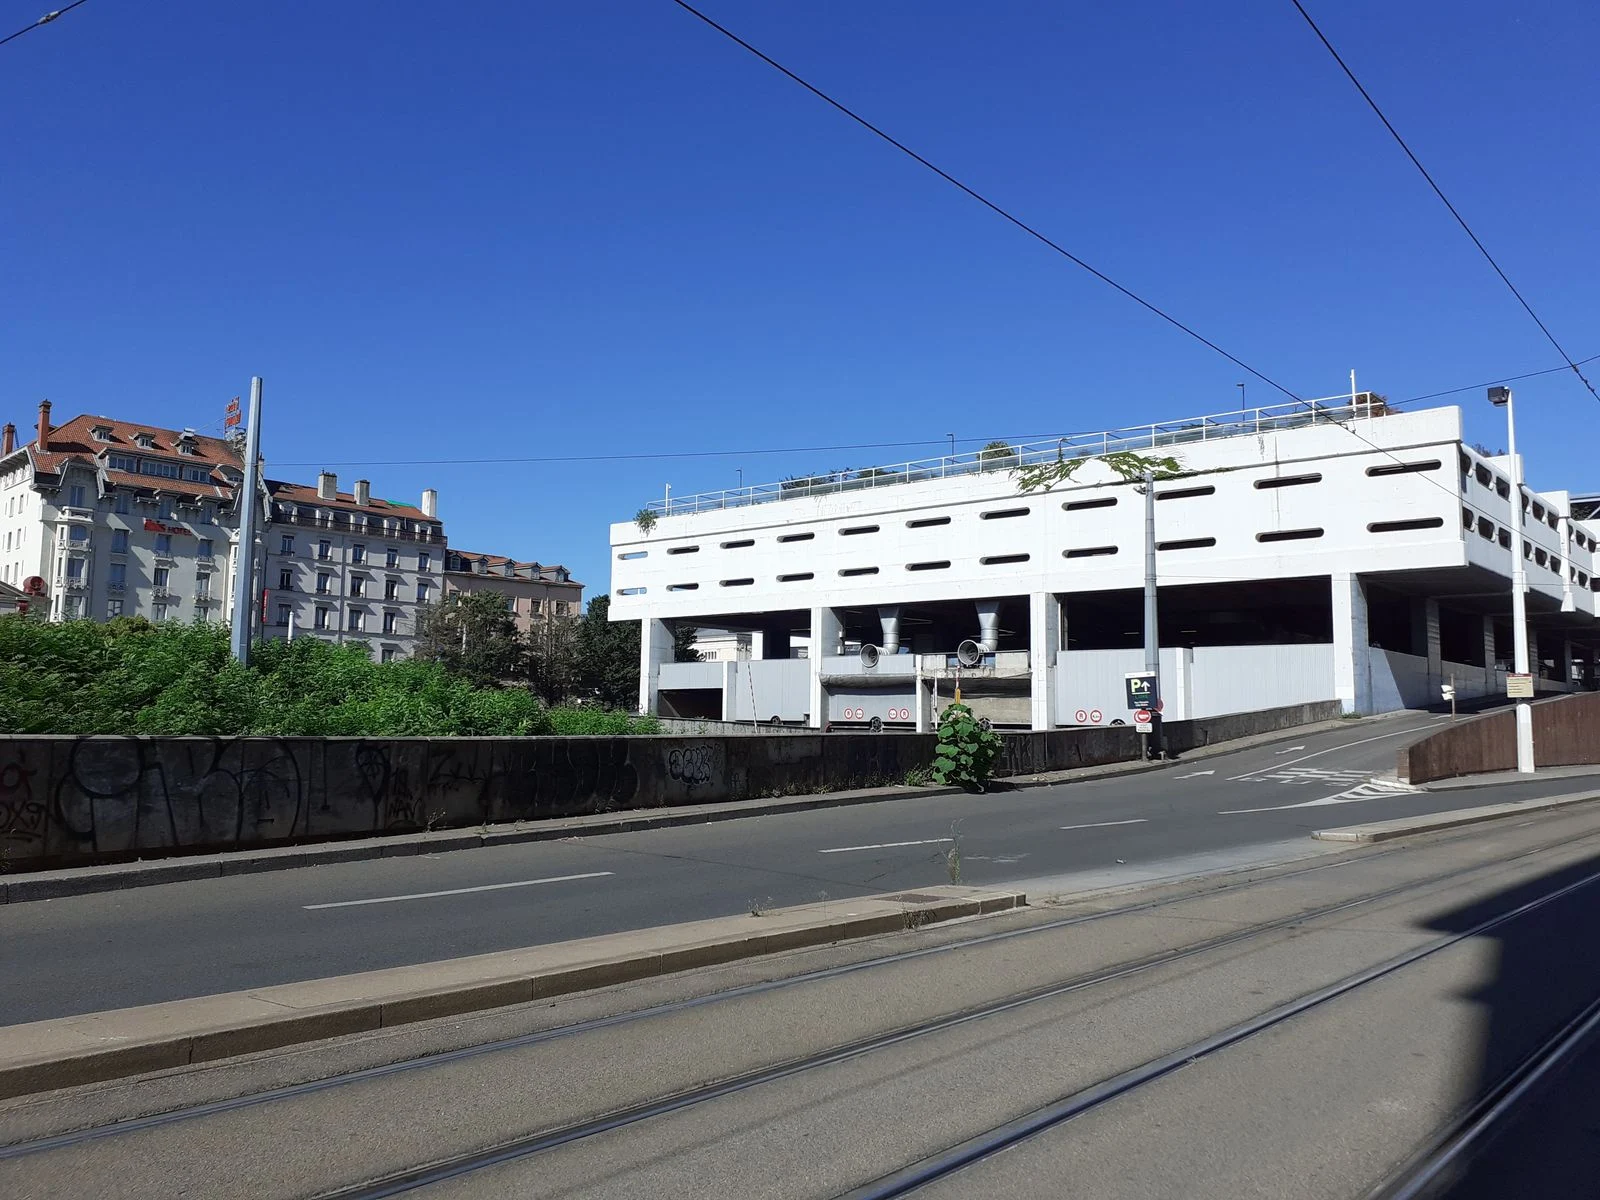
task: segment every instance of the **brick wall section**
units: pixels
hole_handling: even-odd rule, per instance
[[[0,871],[331,840],[382,834],[836,790],[902,781],[908,771],[932,763],[935,734],[827,734],[823,735],[357,739],[352,738],[0,737]],[[1000,777],[1132,761],[1142,755],[1141,737],[1131,725],[1006,735]],[[1319,718],[1317,705],[1168,725],[1173,745],[1188,747]]]
[[[1416,784],[1465,775],[1514,770],[1516,766],[1515,710],[1509,708],[1457,723],[1398,751],[1397,774],[1401,780]],[[1538,702],[1533,705],[1534,756],[1537,766],[1583,765],[1600,763],[1600,693],[1584,693]]]

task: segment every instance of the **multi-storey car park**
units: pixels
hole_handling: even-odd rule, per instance
[[[1539,691],[1560,692],[1593,686],[1599,637],[1595,525],[1574,517],[1569,492],[1524,490],[1522,544],[1512,536],[1512,463],[1465,445],[1459,407],[1400,412],[1361,393],[659,501],[645,520],[612,525],[613,619],[642,621],[640,707],[659,714],[724,720],[925,729],[955,688],[995,725],[1038,729],[1129,721],[1123,676],[1142,668],[1145,529],[1142,489],[1092,457],[1118,451],[1177,458],[1182,475],[1156,483],[1155,535],[1164,716],[1178,720],[1337,698],[1347,712],[1377,712],[1437,702],[1447,682],[1464,698],[1504,693],[1512,658],[1511,597],[1514,554],[1527,566],[1530,661]],[[674,623],[750,633],[748,658],[702,663],[672,662]],[[1015,469],[1064,457],[1090,459],[1066,484],[1024,494]]]

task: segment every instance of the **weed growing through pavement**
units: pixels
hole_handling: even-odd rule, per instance
[[[961,884],[962,864],[961,822],[957,820],[951,824],[951,845],[944,855],[947,874],[952,885],[957,885]]]
[[[749,903],[749,913],[755,917],[764,917],[774,908],[774,899],[769,896],[763,899],[752,899]]]

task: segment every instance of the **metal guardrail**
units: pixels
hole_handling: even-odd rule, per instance
[[[645,507],[658,515],[683,515],[737,508],[795,498],[819,496],[940,479],[987,474],[1005,474],[1024,467],[1048,464],[1060,458],[1097,457],[1121,452],[1148,453],[1204,442],[1322,424],[1344,425],[1385,415],[1391,411],[1381,402],[1345,395],[1099,432],[1067,435],[1059,438],[895,464],[841,471],[653,501]]]

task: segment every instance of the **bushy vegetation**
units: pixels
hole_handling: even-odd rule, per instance
[[[953,784],[977,791],[985,790],[991,777],[993,765],[1002,748],[1001,736],[979,722],[968,706],[958,702],[949,705],[940,715],[937,732],[938,740],[931,769],[933,778],[940,786]]]
[[[374,663],[363,644],[337,646],[311,637],[258,644],[247,668],[230,660],[227,629],[217,625],[153,625],[141,619],[51,624],[29,617],[0,617],[0,733],[411,736],[650,733],[660,728],[654,720],[588,708],[550,709],[526,688],[480,686],[438,662]]]

